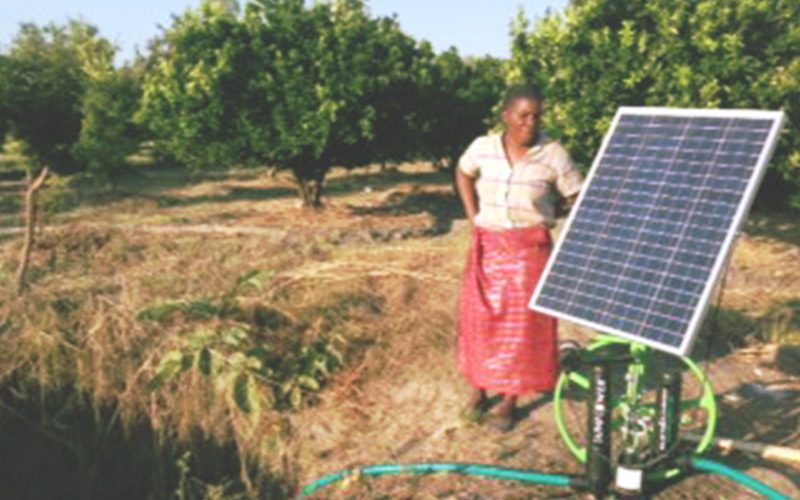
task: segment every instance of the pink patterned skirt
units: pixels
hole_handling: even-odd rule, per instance
[[[553,390],[558,374],[557,347],[557,324],[554,318],[530,311],[528,304],[549,257],[552,244],[548,230],[537,228],[494,231],[475,227],[459,304],[458,364],[461,371],[473,387],[504,394],[519,395]]]

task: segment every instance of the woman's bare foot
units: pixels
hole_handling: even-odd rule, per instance
[[[481,389],[474,389],[472,393],[469,401],[467,407],[478,410],[484,410],[488,409],[488,398],[485,390]]]
[[[493,427],[504,432],[513,428],[516,408],[517,396],[515,395],[504,395],[503,401],[498,405],[495,412],[488,423]]]
[[[489,407],[489,401],[485,390],[479,389],[474,389],[465,408],[461,412],[462,419],[472,423],[480,423]]]
[[[504,395],[502,402],[498,405],[495,414],[499,416],[512,416],[516,408],[517,395]]]

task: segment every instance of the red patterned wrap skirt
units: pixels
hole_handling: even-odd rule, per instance
[[[527,307],[549,257],[552,245],[549,230],[540,228],[503,230],[497,231],[475,228],[467,262],[459,305],[458,365],[461,371],[474,388],[511,395],[520,395],[553,390],[558,374],[557,345],[557,323],[554,318],[534,312]]]

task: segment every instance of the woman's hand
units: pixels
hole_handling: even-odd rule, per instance
[[[468,176],[456,167],[456,186],[467,218],[474,227],[474,220],[477,215],[477,198],[475,188],[475,178]]]

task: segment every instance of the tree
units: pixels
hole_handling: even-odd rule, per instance
[[[79,135],[81,120],[81,103],[85,87],[79,56],[74,43],[84,30],[89,30],[93,36],[96,30],[73,20],[67,29],[50,24],[42,29],[33,24],[23,24],[18,35],[13,41],[9,57],[5,58],[4,67],[0,75],[0,89],[8,130],[14,137],[27,143],[29,153],[38,165],[47,165],[57,172],[66,173],[75,171],[77,166],[72,155],[72,148]]]
[[[118,70],[113,67],[113,59],[116,51],[107,40],[90,38],[82,42],[80,52],[82,67],[86,80],[86,89],[82,107],[82,120],[79,139],[76,145],[76,152],[81,162],[90,174],[111,181],[113,187],[119,173],[127,168],[127,157],[139,149],[142,138],[141,130],[133,121],[133,116],[138,108],[141,95],[141,72],[132,67],[124,67]]]
[[[618,105],[641,105],[712,108],[785,109],[789,128],[800,121],[800,56],[796,49],[800,41],[800,3],[780,0],[575,0],[562,15],[547,15],[530,31],[522,13],[514,23],[509,80],[536,82],[544,89],[548,107],[544,119],[546,128],[562,140],[579,163],[588,165],[596,152]],[[785,133],[782,137],[761,190],[761,200],[778,199],[789,190],[800,191],[800,135]]]
[[[10,127],[9,112],[7,105],[7,95],[8,91],[6,87],[8,83],[6,78],[1,75],[6,75],[10,68],[10,61],[8,57],[0,54],[0,146],[4,143],[5,139]]]
[[[141,96],[141,77],[130,66],[119,69],[110,69],[105,73],[90,80],[83,103],[83,116],[80,134],[76,152],[87,172],[98,178],[105,179],[114,185],[118,176],[130,167],[126,158],[140,149],[143,136],[141,129],[132,119],[138,109]]]
[[[456,49],[451,49],[435,57],[432,63],[431,78],[422,81],[421,90],[423,96],[419,111],[424,114],[423,124],[420,128],[422,132],[422,154],[437,163],[444,159],[446,168],[453,169],[462,153],[473,139],[486,133],[493,125],[493,111],[500,102],[505,85],[502,61],[490,57],[472,58],[465,61],[459,55]]]
[[[198,11],[189,11],[164,34],[163,42],[157,49],[159,61],[144,82],[144,94],[138,120],[148,126],[167,151],[193,168],[205,168],[212,165],[267,163],[292,170],[305,205],[318,207],[325,174],[333,166],[355,167],[378,159],[402,154],[387,135],[393,131],[403,137],[410,125],[406,115],[414,111],[393,101],[390,96],[412,92],[415,42],[401,33],[394,19],[370,19],[362,0],[342,0],[305,7],[303,0],[261,0],[248,3],[243,16],[239,17],[229,8],[220,8],[221,2],[205,1]]]
[[[258,86],[266,102],[269,123],[274,127],[271,157],[275,163],[289,167],[295,175],[305,206],[319,206],[322,184],[326,173],[334,165],[352,167],[403,156],[399,142],[409,134],[413,110],[402,106],[413,92],[413,70],[416,54],[414,41],[402,34],[393,18],[371,19],[362,0],[338,0],[305,8],[302,0],[262,0],[248,5],[246,22],[252,29],[260,60],[271,62]]]
[[[385,72],[378,78],[376,88],[365,98],[364,103],[375,112],[372,139],[369,145],[370,161],[384,165],[390,162],[397,163],[418,159],[421,130],[419,126],[420,120],[425,114],[421,100],[421,88],[422,80],[428,70],[434,55],[428,43],[418,43],[410,37],[401,32],[394,18],[382,18],[377,21],[377,33],[374,39],[376,56],[384,63]]]
[[[243,133],[247,127],[247,110],[252,94],[248,88],[256,79],[255,69],[258,63],[250,49],[250,39],[244,25],[239,22],[235,4],[228,2],[204,1],[197,10],[190,10],[174,20],[173,26],[151,45],[152,56],[143,83],[141,106],[135,117],[136,122],[144,126],[152,133],[158,148],[191,168],[200,169],[216,166],[226,167],[252,159],[255,155],[249,134]]]

